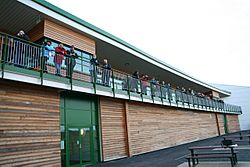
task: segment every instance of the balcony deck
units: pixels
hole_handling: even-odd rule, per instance
[[[69,90],[117,98],[156,104],[161,105],[212,112],[235,114],[242,114],[241,107],[224,103],[223,102],[205,97],[201,97],[177,90],[167,86],[153,83],[134,78],[130,75],[114,70],[108,71],[110,76],[109,78],[108,85],[104,86],[102,78],[106,69],[99,67],[95,68],[95,75],[85,72],[74,70],[73,75],[66,77],[66,68],[62,67],[61,76],[54,75],[55,71],[53,64],[47,64],[48,72],[44,73],[44,68],[40,66],[43,59],[43,46],[42,46],[16,38],[7,34],[1,33],[0,36],[0,77],[3,79],[7,79],[22,82],[57,88],[65,90]],[[89,66],[84,68],[89,68],[90,64],[86,62]]]

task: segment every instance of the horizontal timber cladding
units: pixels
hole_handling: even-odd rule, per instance
[[[103,157],[104,161],[112,159],[115,159],[128,156],[127,155],[127,142],[126,131],[125,114],[125,110],[124,101],[122,101],[114,99],[101,97],[100,99],[101,121],[102,137]]]
[[[218,118],[218,123],[219,123],[218,127],[219,125],[220,135],[224,135],[225,134],[224,121],[224,115],[222,114],[217,114]]]
[[[130,145],[131,146],[130,151],[131,149],[133,155],[151,151],[157,150],[168,147],[201,139],[212,137],[218,135],[218,133],[215,114],[207,112],[198,112],[190,110],[183,110],[175,108],[154,105],[150,104],[146,104],[137,102],[130,102],[128,106],[129,118]]]
[[[0,166],[61,166],[60,149],[60,124],[59,95],[56,90],[32,85],[3,80],[0,80]]]
[[[44,20],[44,36],[58,41],[68,45],[73,45],[77,48],[92,54],[96,53],[95,52],[95,41],[85,36],[70,29],[53,22],[49,20]]]
[[[43,37],[44,37],[44,21],[42,21],[39,23],[28,32],[28,36],[29,36],[32,42],[35,42]]]
[[[234,115],[228,114],[227,117],[227,121],[229,133],[240,131],[240,127],[239,122],[238,115]]]

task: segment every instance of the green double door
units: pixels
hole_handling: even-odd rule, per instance
[[[71,167],[81,167],[87,165],[98,163],[100,158],[99,133],[98,131],[99,127],[98,125],[97,104],[97,100],[93,97],[86,96],[81,94],[63,93],[61,96],[61,106],[60,110],[61,119],[60,117],[61,127],[61,152],[62,166]]]
[[[90,164],[92,160],[92,159],[91,155],[93,151],[91,139],[92,139],[90,127],[85,128],[81,127],[70,127],[67,129],[68,133],[68,141],[67,145],[68,151],[69,166],[82,166],[85,164]]]

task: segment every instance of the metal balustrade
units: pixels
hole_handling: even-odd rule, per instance
[[[70,85],[71,89],[75,86],[87,87],[94,90],[94,93],[98,94],[98,90],[108,91],[111,92],[111,96],[121,98],[146,102],[150,102],[159,104],[194,109],[226,113],[241,114],[242,112],[240,106],[231,105],[215,99],[211,99],[207,97],[201,97],[168,87],[167,85],[162,85],[149,82],[151,81],[135,78],[132,76],[113,69],[111,70],[100,67],[91,67],[89,61],[85,63],[86,68],[90,68],[89,73],[78,71],[74,69],[71,76],[66,76],[68,68],[63,60],[61,71],[62,76],[55,76],[55,68],[53,64],[49,64],[46,60],[47,71],[45,72],[43,63],[44,55],[43,57],[44,46],[29,42],[23,40],[0,32],[0,71],[3,79],[6,72],[12,72],[35,77],[41,81],[41,85],[43,85],[45,80],[51,80]]]

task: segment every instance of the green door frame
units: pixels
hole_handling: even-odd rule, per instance
[[[84,126],[80,126],[68,125],[66,128],[66,142],[66,166],[71,167],[82,167],[82,166],[95,164],[94,159],[94,153],[93,132],[93,127],[91,126],[88,127]],[[70,165],[70,160],[69,137],[69,129],[71,128],[77,128],[79,133],[78,135],[79,145],[79,157],[80,163],[76,165]],[[81,129],[85,129],[83,128],[89,128],[90,134],[89,138],[90,144],[90,162],[84,163],[82,163],[82,151],[81,149],[85,147],[81,145],[82,141],[81,134]]]
[[[228,129],[228,125],[227,114],[223,114],[224,118],[224,126],[225,134],[228,134],[229,133]]]

